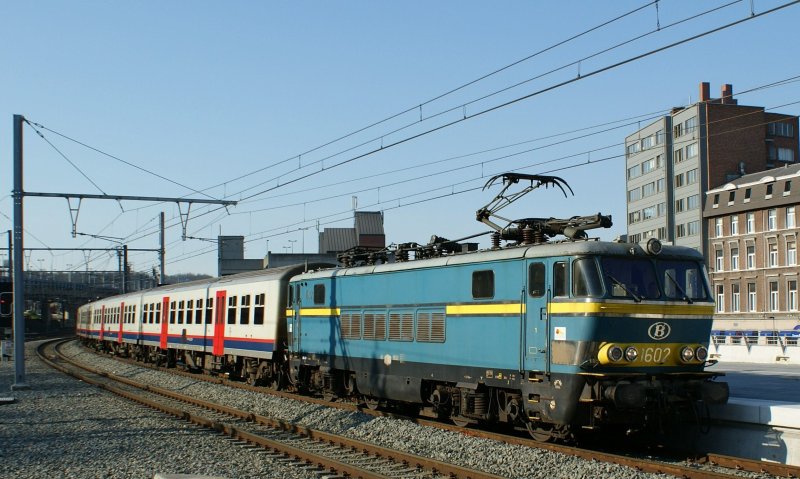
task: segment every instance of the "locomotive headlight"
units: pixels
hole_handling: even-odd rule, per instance
[[[699,346],[695,351],[695,358],[699,361],[704,362],[707,360],[708,356],[708,351],[706,347],[702,346]]]
[[[621,347],[617,346],[611,346],[607,351],[607,355],[609,360],[613,362],[619,362],[623,357],[623,351]]]
[[[636,360],[638,356],[638,351],[635,347],[631,346],[630,346],[625,349],[625,359],[630,362],[632,362]]]
[[[681,349],[680,356],[682,361],[685,362],[690,362],[694,357],[694,352],[691,347],[686,346]]]

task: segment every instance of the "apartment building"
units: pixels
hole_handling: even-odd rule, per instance
[[[703,203],[707,191],[747,174],[794,163],[798,158],[798,116],[765,112],[764,107],[739,105],[733,97],[733,88],[731,84],[722,85],[720,98],[710,98],[708,82],[700,83],[698,103],[674,109],[666,115],[626,137],[626,182],[627,232],[629,240],[635,242],[652,237],[699,250],[708,258],[708,223],[703,220]]]
[[[797,215],[800,210],[800,164],[788,164],[782,167],[743,176],[707,192],[703,215],[709,232],[709,273],[716,302],[714,330],[791,330],[800,324],[800,305],[798,297],[799,266],[797,252],[800,229]]]

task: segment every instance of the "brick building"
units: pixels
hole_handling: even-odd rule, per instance
[[[800,234],[797,215],[800,210],[800,164],[788,164],[783,167],[743,176],[720,187],[707,191],[704,215],[709,233],[709,272],[717,307],[713,329],[747,331],[770,330],[791,330],[800,324],[800,305],[798,299],[799,268],[797,254],[798,238]]]
[[[651,237],[694,248],[708,256],[708,225],[703,220],[703,200],[707,191],[747,174],[793,163],[798,159],[798,116],[765,112],[764,107],[739,105],[733,97],[733,87],[727,84],[722,86],[720,98],[710,98],[709,83],[700,83],[699,102],[689,106],[674,108],[670,113],[630,135],[626,139],[626,178],[627,230],[629,239],[634,242]]]

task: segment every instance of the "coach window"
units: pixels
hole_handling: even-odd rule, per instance
[[[494,297],[494,274],[492,270],[485,270],[483,271],[474,271],[472,274],[472,297],[475,299],[485,299]]]
[[[195,323],[198,324],[202,324],[203,322],[203,300],[198,298],[195,302],[195,309],[196,307],[195,316]]]
[[[533,297],[542,297],[545,293],[545,264],[538,262],[530,264],[529,268],[528,283],[528,287],[529,295]]]
[[[228,305],[227,324],[235,324],[236,320],[236,314],[237,296],[230,296],[228,299]]]
[[[179,301],[178,306],[178,324],[183,324],[184,322],[184,314],[185,302],[183,301]]]
[[[170,304],[169,318],[169,322],[170,324],[174,324],[175,323],[176,315],[176,302],[173,300]]]
[[[241,299],[240,314],[240,324],[249,324],[250,320],[250,295],[242,295]]]
[[[325,284],[315,284],[314,287],[314,304],[324,304],[325,300]]]
[[[156,324],[160,324],[161,320],[161,303],[159,302],[160,303],[155,303],[155,322]]]
[[[212,298],[208,298],[206,306],[205,319],[205,323],[208,324],[212,324],[213,312],[213,307],[214,299]]]
[[[566,296],[568,291],[567,284],[567,276],[566,263],[562,261],[553,264],[553,296]]]
[[[188,300],[187,302],[186,315],[186,324],[192,324],[193,322],[194,310],[194,300]]]
[[[600,280],[595,260],[592,258],[580,258],[572,262],[572,294],[576,297],[597,297],[602,296],[603,292],[602,284]]]
[[[259,325],[264,324],[264,312],[265,294],[264,293],[255,295],[255,299],[254,316],[253,320],[254,324]]]

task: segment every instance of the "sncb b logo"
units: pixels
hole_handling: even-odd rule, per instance
[[[669,336],[671,330],[670,326],[666,323],[662,322],[658,322],[651,325],[648,329],[648,333],[649,337],[655,340],[660,340],[664,339]]]

